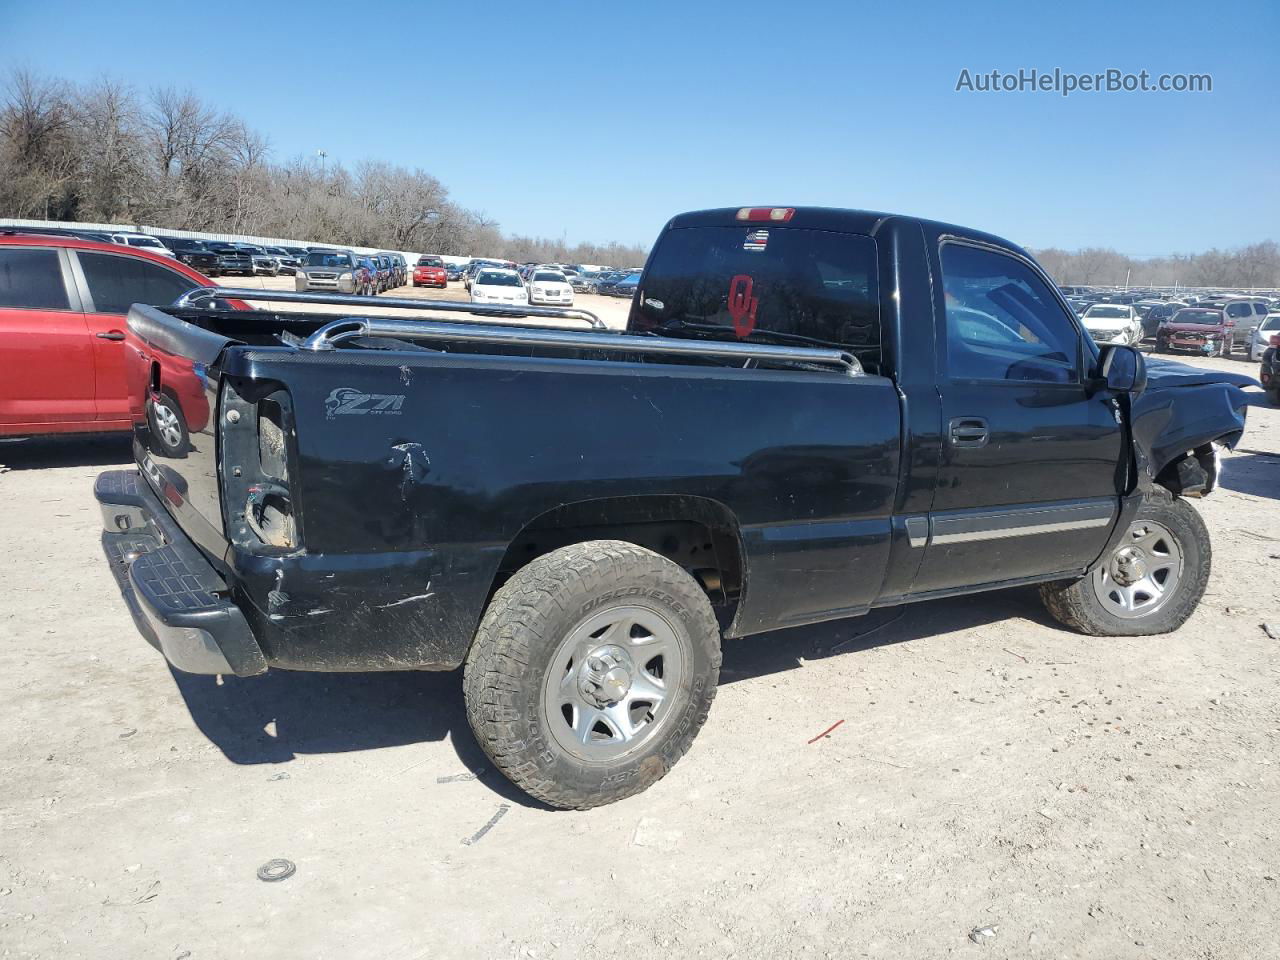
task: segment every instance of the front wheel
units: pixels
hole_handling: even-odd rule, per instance
[[[587,809],[637,794],[664,776],[690,746],[714,699],[721,661],[719,629],[708,598],[694,578],[672,562],[651,551],[622,541],[590,541],[569,546],[535,559],[520,570],[496,593],[482,620],[465,665],[464,686],[468,718],[481,747],[498,769],[533,797],[558,808]]]
[[[1073,581],[1058,581],[1042,585],[1039,591],[1047,609],[1058,621],[1083,633],[1099,636],[1150,635],[1172,632],[1180,627],[1196,608],[1207,586],[1211,563],[1211,544],[1207,528],[1196,510],[1185,499],[1175,498],[1159,487],[1147,496],[1122,538],[1090,574]]]

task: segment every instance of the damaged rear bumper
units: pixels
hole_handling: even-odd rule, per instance
[[[167,512],[136,470],[113,470],[98,475],[94,491],[104,517],[103,550],[140,633],[176,668],[190,673],[247,676],[265,672],[268,663],[241,610],[228,597],[228,586]]]

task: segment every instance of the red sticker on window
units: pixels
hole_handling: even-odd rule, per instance
[[[753,280],[749,275],[736,275],[731,280],[728,298],[728,310],[732,318],[736,335],[741,338],[747,337],[755,327],[758,298],[752,296]]]

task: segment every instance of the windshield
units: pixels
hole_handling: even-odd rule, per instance
[[[1180,310],[1173,316],[1170,322],[1209,325],[1220,325],[1223,321],[1222,311],[1193,309],[1191,310]]]
[[[534,274],[533,279],[534,282],[565,282],[565,278],[563,274],[557,272],[547,271],[539,271]]]
[[[162,244],[152,238],[144,237],[131,237],[127,239],[129,245],[140,247],[162,247]]]
[[[1280,330],[1280,314],[1276,315],[1272,315],[1265,318],[1260,328],[1260,329],[1269,331],[1272,330]]]
[[[440,257],[428,256],[423,256],[418,259],[417,265],[427,267],[440,267],[444,266],[443,262]]]
[[[745,226],[676,228],[663,233],[645,275],[640,298],[633,310],[633,329],[650,330],[673,324],[714,324],[727,327],[741,339],[759,330],[863,347],[878,342],[878,300],[875,241],[865,236],[809,229]],[[624,283],[639,275],[631,273]]]
[[[1125,307],[1095,305],[1087,310],[1083,317],[1090,319],[1128,319],[1130,316],[1129,308]]]
[[[313,252],[307,255],[306,265],[318,267],[348,267],[352,266],[351,256],[342,253],[328,252]]]
[[[491,271],[486,270],[479,273],[476,282],[481,285],[506,286],[521,286],[522,284],[518,275],[514,273],[510,273]]]

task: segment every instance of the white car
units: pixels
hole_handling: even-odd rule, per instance
[[[1132,306],[1124,304],[1104,304],[1093,304],[1083,314],[1081,321],[1094,340],[1099,343],[1113,343],[1133,346],[1139,344],[1144,336],[1141,317]]]
[[[563,272],[543,268],[534,270],[528,282],[529,297],[528,301],[531,305],[572,306],[574,301],[574,289]]]
[[[529,302],[528,292],[517,271],[503,268],[482,268],[475,274],[470,287],[471,301],[475,303],[494,304],[504,306],[526,306]]]
[[[112,241],[119,244],[143,249],[155,254],[176,258],[174,253],[157,238],[146,235],[127,233],[129,234],[112,234]]]
[[[1249,345],[1249,359],[1254,362],[1260,362],[1263,354],[1270,345],[1271,337],[1280,335],[1280,312],[1274,312],[1265,317],[1261,323],[1253,332]]]

